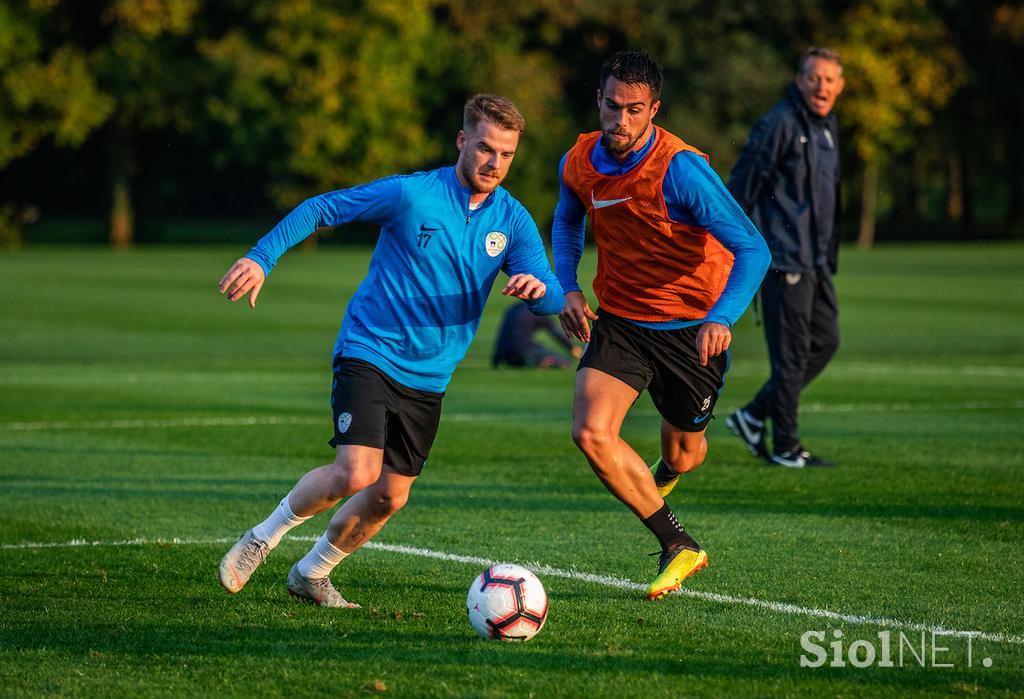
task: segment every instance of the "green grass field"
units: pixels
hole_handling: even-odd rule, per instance
[[[573,372],[491,371],[487,360],[505,298],[493,297],[476,342],[451,384],[436,448],[407,505],[367,548],[339,567],[333,579],[360,610],[324,610],[294,603],[285,592],[286,571],[326,526],[327,514],[292,532],[239,596],[227,596],[216,581],[217,561],[240,533],[266,515],[303,472],[329,460],[329,353],[347,300],[366,268],[368,249],[291,252],[272,275],[255,312],[217,296],[215,282],[243,249],[152,249],[119,254],[97,249],[32,249],[0,255],[0,687],[1,695],[510,696],[783,696],[1022,695],[1024,680],[1024,246],[887,246],[867,254],[845,250],[838,278],[844,344],[832,366],[805,394],[802,424],[805,443],[842,464],[837,470],[798,471],[760,466],[725,429],[724,416],[756,390],[767,372],[763,340],[748,314],[735,329],[732,371],[709,433],[710,457],[668,499],[684,524],[709,551],[712,566],[687,584],[687,593],[649,604],[638,589],[655,573],[654,538],[599,484],[568,437]],[[548,624],[529,644],[505,644],[477,639],[466,621],[465,594],[486,560],[519,562],[537,569],[551,597]],[[802,633],[813,630],[879,649],[879,632],[891,631],[893,667],[800,667]],[[627,422],[624,435],[649,461],[656,457],[658,419],[645,395]],[[924,665],[899,642],[901,633],[918,654],[925,634]]]

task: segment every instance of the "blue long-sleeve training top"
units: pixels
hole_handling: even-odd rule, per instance
[[[562,310],[564,295],[550,266],[536,224],[523,206],[500,186],[475,209],[469,209],[470,191],[459,182],[453,166],[425,172],[383,178],[374,182],[309,198],[291,212],[247,253],[268,275],[283,253],[321,227],[359,221],[376,223],[382,228],[367,273],[347,307],[332,354],[367,361],[403,385],[423,391],[443,392],[477,331],[484,306],[499,269],[510,276],[521,273],[532,274],[548,286],[544,297],[527,303],[535,314],[552,314]]]
[[[705,228],[735,257],[733,267],[723,293],[704,319],[669,321],[661,323],[629,322],[657,329],[673,329],[709,322],[717,322],[731,327],[748,307],[768,268],[771,258],[764,240],[705,159],[690,151],[681,151],[671,159],[662,189],[669,217],[678,223]],[[559,166],[560,191],[552,228],[552,244],[556,273],[565,291],[581,291],[577,276],[577,268],[584,249],[586,208],[564,182],[565,155]],[[643,160],[654,142],[654,134],[640,150],[632,152],[623,164],[616,161],[599,140],[593,150],[590,163],[603,175],[621,175],[627,173]]]

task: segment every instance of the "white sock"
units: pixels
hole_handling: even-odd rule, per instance
[[[333,569],[345,558],[349,555],[336,547],[332,544],[325,533],[314,545],[308,553],[296,564],[299,574],[306,579],[317,580],[329,576]]]
[[[256,537],[268,543],[271,548],[275,548],[287,532],[310,518],[311,517],[299,517],[292,512],[288,502],[288,495],[281,502],[268,518],[253,528],[253,532]]]

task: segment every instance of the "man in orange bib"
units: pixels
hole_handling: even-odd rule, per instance
[[[560,194],[552,231],[556,273],[567,295],[560,319],[565,334],[589,343],[578,368],[574,400],[573,438],[604,485],[640,518],[662,546],[658,575],[646,593],[651,600],[679,588],[683,579],[708,564],[707,554],[681,526],[664,500],[682,474],[699,466],[707,453],[706,429],[728,370],[731,327],[750,303],[771,261],[766,243],[708,164],[708,156],[651,122],[659,110],[662,69],[643,52],[617,52],[603,63],[597,97],[602,131],[581,135],[560,164]],[[646,388],[661,416],[661,458],[652,469],[620,436],[620,428],[631,405]],[[592,286],[600,305],[596,314],[590,307],[575,276],[583,250],[587,218],[598,248],[597,274]]]

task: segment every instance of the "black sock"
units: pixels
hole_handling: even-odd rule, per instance
[[[695,550],[700,550],[700,547],[695,540],[686,533],[667,504],[663,504],[661,508],[649,517],[643,520],[644,525],[657,537],[663,550],[676,546],[681,546]]]
[[[660,457],[654,474],[655,482],[659,487],[664,485],[673,479],[680,475],[669,467],[664,461],[663,458]]]

